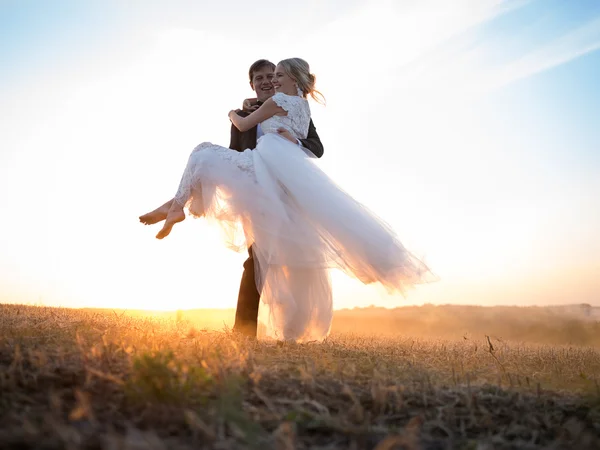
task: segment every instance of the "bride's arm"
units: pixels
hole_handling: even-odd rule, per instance
[[[234,126],[243,132],[244,132],[254,127],[263,121],[277,114],[282,115],[287,115],[286,111],[277,105],[272,99],[269,99],[261,105],[259,109],[253,112],[249,115],[245,117],[241,117],[233,110],[229,112],[229,117]]]

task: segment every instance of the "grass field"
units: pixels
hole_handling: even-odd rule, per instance
[[[593,319],[533,308],[415,307],[390,311],[374,309],[336,312],[332,336],[323,344],[289,345],[247,341],[221,329],[232,320],[231,313],[185,312],[147,316],[134,312],[0,305],[0,449],[242,449],[247,448],[272,449],[600,449],[600,323]]]

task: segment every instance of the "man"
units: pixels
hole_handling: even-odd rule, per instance
[[[242,334],[252,337],[256,337],[257,332],[258,310],[260,302],[260,293],[256,287],[254,260],[251,246],[249,250],[249,257],[244,263],[244,270],[241,280],[233,330]],[[257,103],[253,109],[257,108],[275,93],[272,81],[276,65],[264,58],[253,63],[249,70],[250,87],[256,92]],[[229,148],[238,151],[255,148],[259,137],[263,135],[260,125],[242,133],[232,124],[231,131],[231,136]],[[289,132],[284,129],[279,130],[280,135],[297,144],[307,149],[319,158],[323,155],[324,149],[311,118],[306,139],[298,140],[294,139]],[[243,117],[250,115],[249,111],[241,110],[236,113]]]

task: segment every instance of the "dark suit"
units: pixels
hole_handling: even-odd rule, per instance
[[[257,288],[255,280],[255,261],[253,257],[252,247],[248,249],[249,257],[244,263],[244,270],[240,285],[234,325],[233,329],[244,334],[256,338],[257,330],[258,311],[260,300],[260,294]],[[246,149],[255,149],[257,142],[257,126],[245,132],[240,132],[236,127],[232,125],[231,130],[231,138],[229,148],[239,151],[243,151]],[[325,151],[311,119],[309,126],[307,138],[300,140],[303,146],[312,152],[316,157],[320,158]],[[238,111],[239,116],[247,116],[249,113]]]

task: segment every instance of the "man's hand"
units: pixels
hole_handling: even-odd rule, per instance
[[[295,144],[298,144],[298,142],[296,138],[294,138],[288,130],[282,127],[281,127],[277,129],[278,134],[283,137],[287,139],[291,142]]]
[[[250,99],[245,99],[243,102],[243,110],[250,113],[258,109],[260,105],[257,104],[257,98],[248,98]]]

